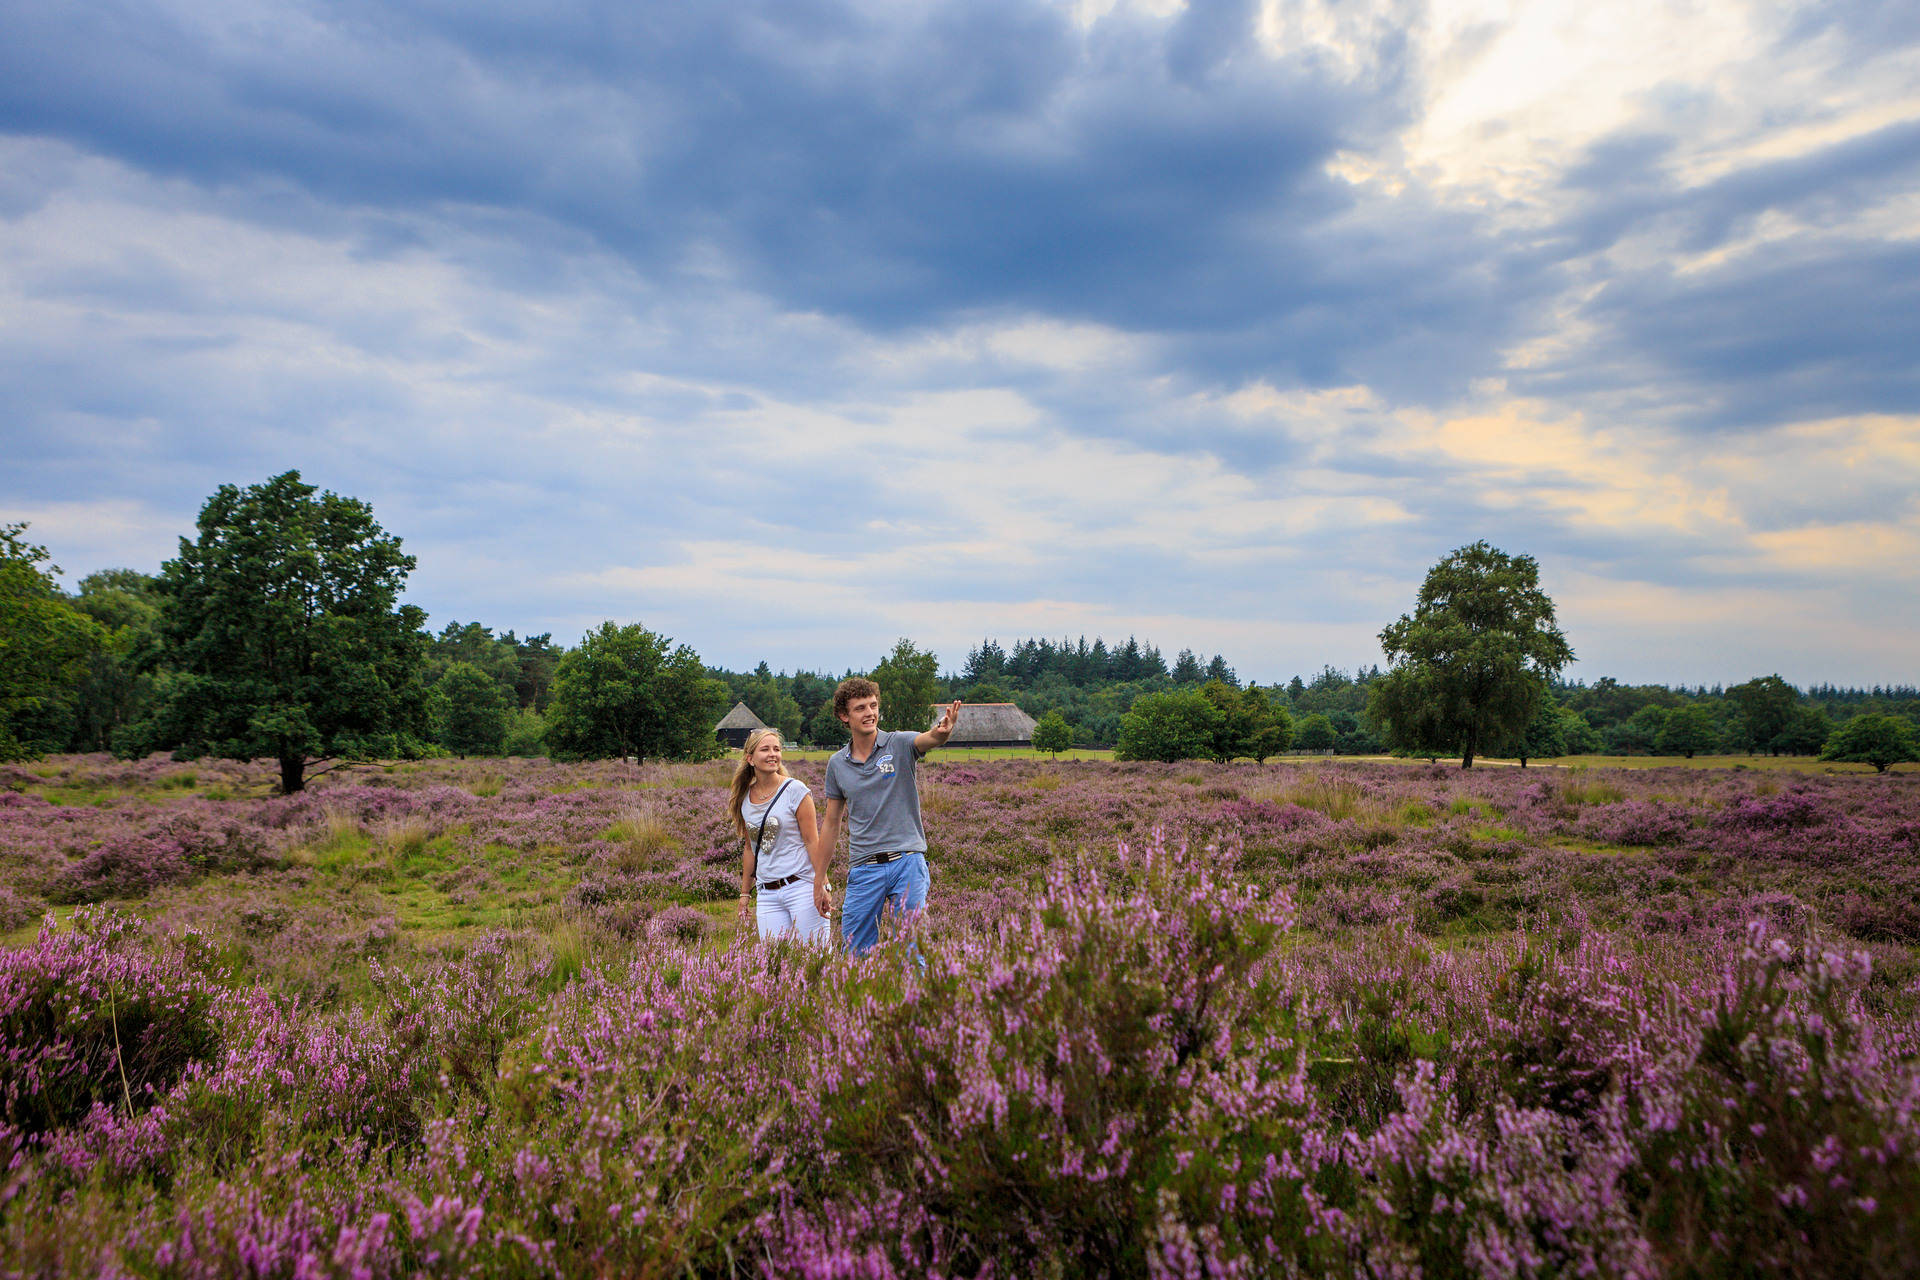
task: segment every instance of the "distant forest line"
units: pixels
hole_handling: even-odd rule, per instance
[[[1154,644],[1132,637],[1110,644],[1102,638],[982,640],[957,668],[938,673],[937,656],[904,641],[877,662],[850,666],[842,672],[773,669],[765,660],[750,672],[704,667],[714,685],[796,742],[829,747],[845,741],[845,729],[832,714],[832,689],[846,675],[870,674],[896,660],[919,664],[927,677],[904,685],[913,701],[1013,702],[1037,720],[1055,712],[1070,725],[1075,745],[1110,748],[1118,739],[1121,719],[1139,696],[1219,681],[1240,690],[1242,679],[1224,656],[1179,649],[1170,662]],[[1702,707],[1710,724],[1703,739],[1699,714],[1688,716],[1693,751],[1816,754],[1832,727],[1858,714],[1886,711],[1920,725],[1920,688],[1909,685],[1865,689],[1825,683],[1802,689],[1768,675],[1733,685],[1697,686],[1622,683],[1613,679],[1554,683],[1552,695],[1564,716],[1567,754],[1683,754],[1669,725],[1681,707]],[[457,621],[422,635],[418,678],[432,697],[431,746],[461,754],[547,755],[546,721],[560,664],[571,650],[545,633],[522,638],[516,631]],[[156,577],[115,568],[87,575],[61,601],[112,636],[72,683],[12,715],[14,733],[25,743],[46,752],[113,752],[119,732],[145,714],[160,674],[145,668],[140,657],[152,646],[161,603]],[[1366,720],[1369,687],[1384,674],[1376,664],[1347,670],[1326,665],[1317,673],[1262,687],[1270,705],[1294,719],[1296,749],[1375,755],[1385,750]],[[498,742],[475,742],[463,705],[478,698],[500,709]]]

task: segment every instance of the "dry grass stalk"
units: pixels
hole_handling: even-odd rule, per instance
[[[417,814],[388,821],[382,828],[382,844],[390,854],[405,858],[423,853],[432,835],[427,819]]]
[[[679,847],[680,842],[657,811],[649,809],[632,809],[608,828],[604,838],[621,846],[615,863],[622,872],[633,873],[659,869]]]

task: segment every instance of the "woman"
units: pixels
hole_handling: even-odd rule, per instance
[[[740,903],[743,916],[757,888],[757,921],[762,939],[793,936],[819,946],[830,941],[827,870],[830,851],[820,839],[813,799],[805,784],[791,777],[784,769],[779,731],[765,728],[748,735],[730,787],[729,812],[744,843]]]

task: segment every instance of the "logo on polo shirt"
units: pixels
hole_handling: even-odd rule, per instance
[[[878,771],[882,774],[892,775],[896,772],[891,753],[878,757],[877,764]]]

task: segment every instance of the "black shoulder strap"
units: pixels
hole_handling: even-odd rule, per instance
[[[765,832],[773,808],[781,796],[794,780],[789,778],[781,786],[769,801],[757,830],[753,849],[754,859],[753,879],[757,882],[757,873],[758,857]]]

